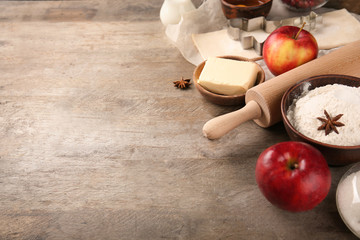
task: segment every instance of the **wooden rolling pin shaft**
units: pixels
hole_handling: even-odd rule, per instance
[[[210,139],[216,139],[221,137],[241,124],[249,120],[254,120],[260,127],[268,127],[280,121],[281,121],[281,99],[286,90],[297,82],[304,79],[317,75],[328,74],[342,74],[360,77],[360,41],[356,41],[340,48],[328,54],[311,61],[267,81],[248,90],[245,97],[246,105],[244,108],[215,118],[210,120],[204,125],[203,130],[204,135]]]

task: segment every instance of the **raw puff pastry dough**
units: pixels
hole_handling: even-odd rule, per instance
[[[345,9],[342,9],[322,14],[323,19],[322,23],[317,25],[315,30],[310,31],[316,39],[321,50],[335,48],[360,39],[360,22]],[[201,34],[193,34],[192,37],[194,43],[203,59],[210,57],[225,55],[232,55],[241,56],[250,59],[255,60],[261,57],[252,49],[244,50],[241,46],[241,42],[232,40],[227,34],[227,30],[223,28],[223,30]],[[244,34],[251,34],[259,41],[264,41],[269,34],[261,30],[259,30],[252,32],[247,32]]]

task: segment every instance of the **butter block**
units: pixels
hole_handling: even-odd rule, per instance
[[[259,69],[256,63],[252,62],[240,61],[221,58],[211,57],[206,61],[197,83],[206,89],[214,93],[226,95],[236,95],[243,94],[250,88],[255,84],[257,76]]]

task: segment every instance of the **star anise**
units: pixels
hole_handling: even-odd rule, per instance
[[[323,123],[319,128],[318,126],[318,130],[325,130],[325,135],[327,135],[333,131],[338,134],[340,134],[339,133],[336,127],[346,126],[342,123],[337,121],[343,116],[343,114],[339,114],[333,118],[332,119],[326,110],[324,110],[324,113],[326,117],[326,119],[321,117],[316,118],[321,121]]]
[[[173,82],[175,87],[179,88],[184,89],[188,88],[191,84],[190,81],[190,79],[184,79],[184,77],[182,77],[182,79],[178,81],[175,81]]]

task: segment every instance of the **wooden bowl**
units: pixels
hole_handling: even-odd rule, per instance
[[[291,140],[296,141],[300,141],[308,143],[312,145],[322,152],[326,159],[329,165],[345,165],[353,163],[360,161],[360,145],[354,146],[345,146],[333,145],[320,142],[310,138],[304,135],[295,129],[291,124],[286,115],[289,107],[292,103],[294,99],[299,97],[305,88],[309,87],[309,90],[330,84],[334,84],[336,83],[354,87],[360,87],[360,78],[344,75],[338,75],[335,74],[331,75],[321,75],[312,77],[299,82],[288,89],[284,94],[282,98],[281,105],[281,113],[285,128]]]
[[[200,85],[198,84],[198,80],[203,69],[205,65],[206,60],[205,60],[195,68],[193,75],[193,81],[195,85],[196,88],[204,98],[210,102],[214,103],[214,104],[226,106],[245,105],[245,94],[228,96],[229,95],[223,95],[211,92],[207,90]],[[263,70],[260,65],[255,62],[251,61],[252,62],[256,63],[258,66],[260,71],[259,72],[256,80],[255,85],[257,85],[265,81],[265,74]],[[221,56],[220,58],[230,59],[234,60],[243,61],[249,61],[251,60],[249,60],[245,58],[234,56]]]
[[[224,14],[227,19],[240,18],[244,18],[249,19],[258,17],[262,16],[266,17],[270,11],[272,4],[272,0],[259,1],[257,0],[221,0],[221,4],[222,8]]]

